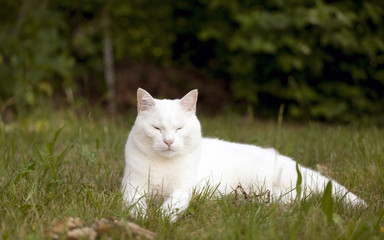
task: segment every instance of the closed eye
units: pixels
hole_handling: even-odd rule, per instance
[[[182,129],[184,127],[180,127],[175,130],[178,131]]]
[[[159,127],[153,126],[152,127],[159,131],[161,131],[161,129]]]

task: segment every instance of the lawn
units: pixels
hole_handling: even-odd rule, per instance
[[[317,123],[298,123],[257,120],[251,122],[235,116],[200,117],[204,135],[238,142],[251,143],[266,147],[274,147],[284,154],[296,159],[300,163],[315,170],[318,166],[326,174],[333,178],[364,199],[370,206],[365,209],[346,206],[335,200],[331,221],[327,220],[327,212],[322,204],[324,196],[314,196],[287,206],[276,203],[269,203],[257,198],[250,199],[243,196],[234,194],[218,199],[210,199],[205,194],[196,195],[187,211],[177,222],[172,224],[160,215],[158,209],[152,209],[145,218],[141,215],[136,219],[129,218],[129,208],[123,207],[121,195],[119,190],[124,166],[124,147],[128,132],[134,121],[134,114],[121,115],[112,118],[98,110],[80,114],[73,111],[57,110],[37,110],[28,116],[18,117],[7,123],[0,122],[0,239],[45,239],[58,222],[63,222],[70,217],[79,217],[88,227],[100,219],[131,221],[155,233],[158,239],[384,239],[384,136],[382,127],[355,124],[349,125],[328,125]],[[104,233],[101,238],[129,238],[133,235],[115,231]],[[65,233],[58,237],[65,238]]]

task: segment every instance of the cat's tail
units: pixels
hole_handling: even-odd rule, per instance
[[[301,167],[300,170],[302,175],[303,181],[304,186],[311,192],[315,192],[319,193],[323,192],[328,182],[331,181],[333,186],[332,192],[335,196],[342,199],[345,203],[350,204],[354,206],[358,206],[367,207],[367,203],[362,199],[356,195],[350,192],[348,189],[337,182],[328,178],[313,170],[307,168]]]

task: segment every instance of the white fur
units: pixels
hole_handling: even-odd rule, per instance
[[[142,209],[146,209],[146,201],[145,196],[149,194],[156,195],[158,200],[163,200],[163,211],[171,216],[171,220],[175,220],[177,213],[187,209],[190,200],[193,188],[200,189],[208,184],[213,187],[218,186],[218,193],[227,194],[233,191],[240,184],[245,190],[268,189],[274,198],[280,198],[287,202],[295,198],[297,191],[290,191],[295,188],[297,179],[296,162],[288,157],[281,155],[273,149],[265,149],[252,145],[233,143],[215,139],[206,138],[202,139],[200,124],[195,114],[197,95],[197,90],[192,91],[180,100],[160,100],[152,98],[145,90],[138,89],[138,115],[130,133],[125,148],[125,170],[122,184],[123,198],[127,205],[135,204],[133,211],[134,216]],[[317,172],[299,165],[303,178],[302,187],[307,193],[323,191],[329,179]],[[332,181],[334,192],[350,203],[365,205],[365,202],[336,182]]]

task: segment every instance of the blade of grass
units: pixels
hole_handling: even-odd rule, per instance
[[[332,196],[332,183],[333,182],[329,181],[325,188],[321,205],[322,209],[323,212],[329,225],[333,223],[333,217],[335,208],[334,203]]]
[[[302,175],[299,169],[299,165],[297,162],[296,164],[297,179],[296,186],[296,191],[297,193],[296,198],[298,202],[299,206],[301,203],[302,186]]]

